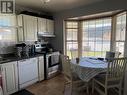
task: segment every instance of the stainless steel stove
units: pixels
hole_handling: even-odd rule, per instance
[[[53,77],[57,75],[60,71],[59,67],[60,69],[60,57],[59,59],[60,55],[60,52],[58,51],[51,51],[53,52],[47,50],[50,50],[45,46],[47,45],[43,45],[39,44],[37,45],[35,45],[35,52],[40,54],[44,54],[44,67],[45,79],[48,79]],[[50,48],[51,50],[51,47]]]

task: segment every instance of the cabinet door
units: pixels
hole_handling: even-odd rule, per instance
[[[23,14],[23,18],[24,26],[23,24],[24,29],[24,33],[25,41],[37,41],[37,17],[30,16],[24,15]]]
[[[52,20],[47,19],[47,32],[50,34],[54,34],[54,21]]]
[[[3,86],[4,94],[6,95],[11,94],[17,91],[18,91],[18,81],[17,66],[17,62],[8,62],[10,63],[6,63],[2,65],[2,74]]]
[[[23,30],[24,30],[23,25],[23,16],[21,15],[17,15],[17,19],[18,29],[18,41],[24,41],[24,37]]]
[[[40,57],[39,58],[39,65],[38,63],[39,71],[39,81],[44,80],[44,57],[42,56]]]
[[[47,30],[46,19],[42,18],[38,18],[38,32],[43,33],[45,34]]]

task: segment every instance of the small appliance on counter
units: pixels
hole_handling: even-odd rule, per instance
[[[51,44],[46,43],[42,44],[40,43],[38,43],[34,45],[35,47],[35,53],[52,53],[53,52],[53,48],[52,48]]]
[[[16,53],[15,51],[16,56],[21,58],[24,57],[29,57],[30,53],[30,45],[28,45],[24,43],[19,43],[21,44],[16,44],[15,49]]]

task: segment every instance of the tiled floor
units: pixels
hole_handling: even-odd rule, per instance
[[[63,75],[59,75],[51,79],[40,82],[28,87],[27,90],[31,92],[36,95],[70,95],[70,87],[68,86],[66,87],[65,92],[64,94],[64,83],[65,79],[64,79]],[[84,89],[79,92],[81,93],[77,92],[79,93],[77,94],[76,90],[75,93],[73,90],[74,93],[72,95],[82,95],[87,95],[85,89]],[[100,95],[96,93],[95,93],[92,95]],[[118,95],[116,94],[112,94],[114,93],[110,94],[111,95]]]
[[[64,79],[63,75],[59,75],[51,79],[43,81],[39,83],[37,83],[27,88],[27,90],[31,92],[36,95],[70,95],[70,86],[67,86],[64,93],[64,83],[65,79]],[[84,91],[82,94],[82,95],[86,95]]]
[[[62,75],[58,75],[57,77],[47,80],[43,81],[39,83],[37,83],[27,88],[27,90],[28,90],[34,94],[37,95],[63,95],[64,87],[64,79]]]

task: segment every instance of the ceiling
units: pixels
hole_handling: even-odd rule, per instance
[[[101,1],[104,1],[102,0],[52,0],[49,2],[45,4],[44,5],[44,1],[42,0],[14,0],[16,1],[16,5],[19,6],[25,7],[30,9],[42,11],[51,12],[59,12],[65,10],[74,8],[90,4]]]
[[[90,15],[77,17],[71,18],[66,19],[69,20],[84,20],[87,19],[85,20],[89,19],[93,19],[103,17],[108,17],[114,15],[123,11],[124,10],[114,10],[116,11],[112,11],[100,13]]]

